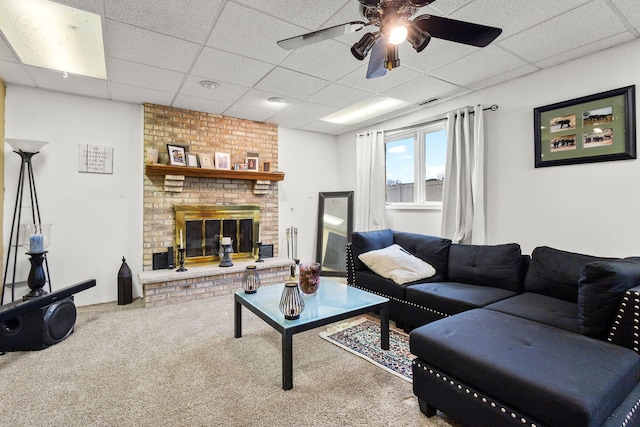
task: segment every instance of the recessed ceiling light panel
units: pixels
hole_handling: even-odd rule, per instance
[[[73,8],[46,0],[1,0],[0,5],[0,28],[16,53],[24,64],[80,75],[102,79],[106,79],[106,70],[101,18],[99,15]]]
[[[339,124],[350,125],[362,122],[391,112],[410,105],[409,103],[393,98],[382,96],[375,96],[352,105],[322,118],[320,120]]]

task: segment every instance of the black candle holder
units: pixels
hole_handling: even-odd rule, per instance
[[[180,272],[181,272],[188,271],[186,270],[188,269],[184,268],[185,256],[185,248],[178,248],[179,256],[179,261],[180,267],[175,271]]]
[[[46,258],[47,251],[42,252],[26,252],[30,257],[29,259],[31,266],[27,282],[28,286],[31,290],[29,293],[23,296],[23,300],[39,297],[47,293],[43,288],[47,280],[47,276],[43,267],[43,263]]]
[[[221,267],[226,267],[233,266],[233,263],[231,259],[230,254],[232,253],[232,249],[230,244],[228,245],[223,244],[222,247],[222,254],[221,261],[219,265]]]
[[[264,260],[262,257],[262,252],[261,248],[262,246],[262,242],[257,242],[258,250],[258,260],[257,258],[256,262],[264,262]]]

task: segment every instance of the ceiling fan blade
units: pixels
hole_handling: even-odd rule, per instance
[[[413,20],[414,24],[434,37],[446,40],[474,46],[481,47],[485,47],[498,37],[501,33],[502,29],[458,20],[430,15],[420,15]]]
[[[279,41],[277,43],[281,48],[289,50],[298,48],[329,39],[356,32],[362,29],[367,25],[363,22],[355,21],[319,30]]]
[[[369,62],[366,77],[368,79],[370,79],[385,76],[388,70],[384,67],[384,61],[386,57],[386,49],[387,41],[385,37],[379,37],[371,50]]]

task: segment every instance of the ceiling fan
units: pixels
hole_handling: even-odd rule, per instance
[[[399,66],[398,45],[407,39],[417,52],[421,52],[429,43],[432,37],[484,48],[501,34],[502,29],[478,24],[425,14],[411,18],[421,8],[436,0],[358,0],[360,4],[360,13],[366,21],[354,21],[278,41],[278,46],[289,50],[359,31],[368,26],[378,27],[377,31],[367,33],[351,47],[352,54],[359,60],[364,60],[371,51],[366,78],[384,77],[387,71]]]

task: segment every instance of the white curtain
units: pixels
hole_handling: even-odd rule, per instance
[[[354,230],[359,231],[378,230],[386,228],[385,207],[385,192],[386,194],[384,135],[383,131],[371,130],[369,132],[356,134],[356,178]]]
[[[447,113],[447,156],[443,195],[442,236],[450,239],[455,243],[478,244],[485,244],[485,179],[483,110],[481,106],[476,106],[472,113],[470,106],[455,112]],[[473,124],[470,122],[473,115]]]

